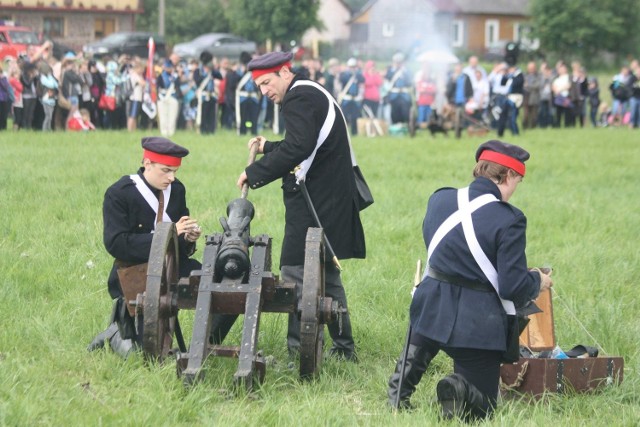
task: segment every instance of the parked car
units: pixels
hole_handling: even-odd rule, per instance
[[[238,58],[242,52],[252,53],[256,51],[256,43],[235,35],[224,33],[207,33],[199,36],[189,42],[176,44],[173,49],[173,53],[177,54],[184,59],[199,58],[202,52],[207,51],[215,57],[220,58],[224,57],[231,58]]]
[[[19,56],[27,53],[28,46],[33,45],[38,46],[42,45],[35,31],[30,28],[16,25],[11,21],[4,21],[0,20],[0,60],[3,60],[6,56],[11,56],[15,58]]]
[[[148,57],[148,42],[150,37],[153,37],[156,48],[156,57],[166,57],[166,47],[163,38],[154,34],[146,32],[118,32],[113,33],[98,41],[87,44],[83,47],[84,56],[99,58],[107,55],[114,57],[124,54],[144,58]]]

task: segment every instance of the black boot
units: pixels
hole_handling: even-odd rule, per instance
[[[106,341],[112,338],[114,334],[118,331],[118,325],[114,322],[109,325],[109,327],[98,334],[87,347],[87,351],[91,352],[100,349],[104,347]]]
[[[138,349],[138,345],[134,340],[130,339],[123,339],[121,336],[119,331],[115,331],[117,332],[109,339],[109,343],[112,350],[117,354],[124,359],[127,359],[130,354],[134,352]]]
[[[442,417],[446,419],[457,418],[466,421],[471,421],[484,418],[491,413],[491,407],[486,396],[470,383],[461,375],[456,374],[452,374],[439,381],[437,385],[437,396],[442,412]]]
[[[429,352],[426,347],[419,347],[410,343],[407,353],[406,361],[404,359],[404,372],[401,378],[404,350],[388,383],[388,403],[392,408],[402,410],[407,409],[411,409],[410,399],[428,366],[433,357]]]

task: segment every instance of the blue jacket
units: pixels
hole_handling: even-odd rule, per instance
[[[439,244],[429,261],[430,267],[447,275],[485,284],[489,291],[482,291],[454,285],[428,277],[423,280],[414,295],[410,310],[412,327],[420,334],[450,347],[483,349],[502,351],[506,350],[507,330],[507,319],[497,294],[471,254],[462,231],[462,227],[459,223]],[[517,308],[538,296],[540,283],[540,274],[528,270],[525,252],[526,240],[526,218],[522,212],[508,203],[499,201],[487,204],[473,213],[472,218],[478,242],[498,273],[500,295],[503,299],[512,300]],[[456,189],[444,188],[435,192],[428,201],[427,213],[423,223],[423,235],[427,248],[436,231],[449,215],[458,210]],[[479,177],[470,186],[470,201],[488,192],[501,200],[501,195],[497,186],[487,178]]]

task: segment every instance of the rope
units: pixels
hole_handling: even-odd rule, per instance
[[[516,377],[516,378],[512,384],[506,384],[502,381],[502,377],[500,377],[500,388],[503,390],[515,390],[521,386],[529,366],[529,361],[525,361],[522,365],[520,370]]]

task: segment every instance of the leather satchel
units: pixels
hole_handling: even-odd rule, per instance
[[[367,183],[358,165],[354,165],[353,168],[356,185],[358,193],[359,206],[359,210],[361,211],[369,206],[374,203],[374,199]]]
[[[123,292],[125,301],[130,315],[134,317],[136,308],[130,304],[131,301],[135,301],[137,299],[137,295],[145,292],[146,286],[148,263],[138,264],[133,265],[127,264],[121,261],[116,261],[117,272],[121,288]]]

